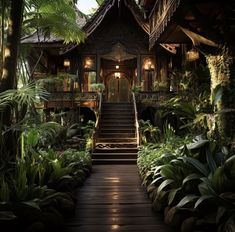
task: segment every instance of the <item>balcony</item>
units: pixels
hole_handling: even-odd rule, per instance
[[[165,100],[174,96],[175,94],[175,92],[161,91],[147,92],[149,91],[144,91],[136,94],[136,100],[137,104],[141,104],[143,106],[151,106],[155,107],[159,106],[161,102]]]
[[[75,108],[79,106],[84,107],[97,108],[99,100],[99,96],[98,93],[94,92],[85,92],[81,93],[77,92],[71,92],[73,91],[67,92],[62,91],[60,92],[54,92],[50,93],[48,100],[44,102],[44,108],[57,108],[55,109],[71,108],[69,109]]]

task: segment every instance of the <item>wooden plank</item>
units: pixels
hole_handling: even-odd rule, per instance
[[[128,231],[135,232],[170,232],[170,231],[167,227],[167,230],[164,225],[117,225],[113,224],[115,225],[86,225],[77,227],[73,227],[69,228],[68,232],[108,232],[112,231],[119,232],[130,232]]]
[[[75,212],[75,216],[68,221],[66,232],[73,232],[77,231],[84,232],[111,232],[109,231],[126,232],[130,231],[137,232],[156,232],[170,232],[169,228],[162,222],[162,217],[152,211],[151,203],[144,189],[141,185],[136,165],[98,165],[93,167],[93,172],[86,182],[84,186],[77,190],[77,206]]]

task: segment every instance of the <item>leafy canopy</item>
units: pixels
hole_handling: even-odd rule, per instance
[[[23,27],[26,31],[31,34],[34,29],[34,32],[39,30],[43,33],[45,37],[49,37],[51,34],[58,38],[62,39],[65,43],[74,42],[79,43],[84,40],[85,36],[84,32],[81,29],[77,23],[77,12],[75,8],[74,1],[72,0],[25,0],[25,11],[24,16]]]

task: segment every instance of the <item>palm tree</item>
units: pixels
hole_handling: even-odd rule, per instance
[[[16,0],[2,0],[1,3],[1,29],[1,38],[7,38],[5,43],[4,39],[1,40],[2,67],[0,79],[0,92],[6,91],[10,89],[17,89],[17,67],[19,44],[23,24],[24,30],[27,26],[27,31],[31,32],[38,31],[42,31],[45,36],[49,36],[50,33],[60,38],[63,38],[66,43],[71,42],[79,42],[84,39],[84,34],[76,23],[76,15],[73,0]],[[16,149],[15,148],[16,141],[13,137],[12,131],[3,135],[0,132],[0,144],[11,156],[15,156]],[[11,127],[13,115],[11,109],[8,105],[1,114],[0,131],[2,132],[5,127]],[[5,30],[5,26],[4,22],[5,20],[9,21],[7,33]],[[5,12],[9,11],[9,17],[6,17]],[[22,23],[23,18],[24,18],[24,22]]]

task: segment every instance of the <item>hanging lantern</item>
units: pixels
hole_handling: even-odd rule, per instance
[[[70,67],[70,60],[66,58],[64,61],[64,67]]]
[[[187,51],[186,56],[186,60],[190,62],[193,61],[194,61],[198,59],[199,59],[199,54],[198,50],[197,50],[194,48],[190,49],[192,50]]]
[[[155,67],[153,62],[151,58],[148,58],[144,60],[144,64],[143,67],[144,65],[144,70],[149,71],[155,70],[154,69]]]

